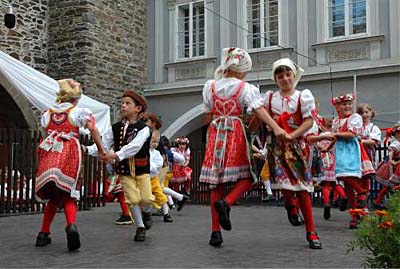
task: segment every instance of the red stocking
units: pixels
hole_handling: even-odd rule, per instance
[[[214,207],[214,202],[221,200],[223,196],[224,192],[223,186],[219,185],[216,188],[211,190],[210,197],[210,203],[212,222],[212,231],[220,231],[221,229],[220,227],[218,214]]]
[[[351,209],[352,208],[356,208],[356,200],[354,191],[351,186],[349,186],[345,181],[345,188],[344,190],[348,199],[348,201]]]
[[[382,188],[379,193],[377,197],[374,202],[377,204],[381,204],[382,200],[385,196],[389,190],[389,188],[390,187],[386,186]]]
[[[345,184],[347,189],[347,186],[351,188],[353,190],[358,194],[366,193],[368,190],[363,188],[360,184],[358,179],[353,177],[341,177],[340,180],[342,180]]]
[[[75,223],[76,219],[77,209],[77,207],[73,198],[69,196],[71,195],[68,193],[63,192],[62,195],[62,199],[64,208],[64,212],[66,219],[67,223],[67,227],[71,224]]]
[[[330,196],[330,191],[331,187],[329,183],[330,182],[325,182],[322,187],[322,191],[323,201],[324,206],[329,206],[330,198],[329,200]]]
[[[335,184],[334,189],[335,193],[341,198],[345,198],[346,196],[342,186],[339,184]]]
[[[301,210],[303,215],[306,227],[306,231],[309,232],[315,231],[315,228],[313,220],[313,215],[311,201],[309,193],[306,191],[298,191],[300,192],[296,192]],[[309,239],[313,240],[313,237]]]
[[[50,227],[55,215],[57,211],[60,200],[60,195],[55,195],[54,198],[50,199],[50,201],[46,204],[44,212],[42,224],[40,232],[49,233],[50,233]]]
[[[125,203],[125,199],[124,194],[121,190],[121,192],[117,193],[118,200],[120,205],[120,207],[122,211],[122,215],[125,216],[129,216],[129,208],[127,204]]]
[[[236,200],[242,196],[242,194],[252,189],[252,184],[251,180],[247,179],[242,179],[244,180],[239,180],[225,198],[226,202],[231,206],[235,203]]]
[[[294,215],[298,215],[298,202],[296,198],[294,197],[294,193],[293,191],[285,190],[281,190],[283,196],[285,201],[285,207],[289,209],[290,210],[290,214]]]

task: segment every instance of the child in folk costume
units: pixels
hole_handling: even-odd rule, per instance
[[[171,210],[176,208],[174,202],[173,197],[177,202],[178,206],[176,211],[181,211],[186,202],[189,198],[188,196],[177,192],[168,187],[169,186],[169,182],[172,177],[172,171],[174,162],[175,163],[182,165],[185,163],[185,157],[177,152],[172,152],[170,148],[170,144],[168,139],[164,135],[160,141],[162,144],[161,149],[162,147],[162,153],[164,160],[164,167],[160,171],[160,182],[163,187],[163,193],[167,195],[168,200],[168,204]]]
[[[325,132],[324,133],[315,120],[313,126],[309,131],[309,135],[307,135],[307,141],[312,144],[315,143],[313,155],[315,151],[319,151],[322,163],[322,177],[317,179],[318,184],[322,187],[322,195],[324,207],[324,219],[328,220],[331,216],[330,207],[330,196],[331,190],[337,193],[339,197],[340,201],[340,210],[345,212],[347,205],[347,199],[345,195],[344,191],[342,187],[339,183],[336,178],[335,171],[335,159],[334,154],[332,149],[333,143],[331,145],[330,141],[335,140],[335,136],[324,127]]]
[[[180,191],[186,195],[190,195],[190,190],[191,180],[192,168],[188,167],[190,159],[189,139],[185,137],[178,137],[175,141],[178,147],[172,147],[171,150],[172,152],[176,152],[184,156],[185,160],[184,164],[174,163],[173,168],[173,175],[170,181],[175,191],[179,191],[179,186],[183,183],[184,187],[184,191]]]
[[[386,134],[387,138],[392,137],[392,141],[389,147],[389,154],[388,159],[381,162],[378,167],[377,171],[376,180],[384,186],[380,191],[377,198],[374,202],[375,206],[380,209],[385,207],[381,205],[382,200],[385,196],[392,188],[393,186],[400,185],[400,122],[397,122]],[[385,138],[385,145],[387,141]]]
[[[361,181],[362,176],[366,176],[375,173],[373,166],[357,137],[360,133],[362,128],[362,119],[360,115],[356,113],[353,114],[352,107],[354,99],[354,95],[350,94],[346,94],[333,98],[332,103],[336,108],[338,115],[333,121],[332,126],[332,130],[336,138],[335,152],[335,174],[338,179],[344,182],[345,188],[345,192],[351,208],[364,208],[367,202],[368,196],[368,189],[364,188]],[[358,216],[352,216],[349,226],[352,229],[357,228],[358,220]]]
[[[372,123],[370,119],[374,118],[375,114],[370,105],[365,103],[363,103],[357,106],[357,113],[362,117],[363,123],[360,137],[361,143],[366,151],[367,154],[372,163],[374,168],[376,168],[375,153],[375,147],[381,143],[381,132],[380,128]],[[371,176],[363,177],[361,182],[364,189],[370,190]],[[363,209],[368,210],[368,205]]]
[[[144,98],[133,90],[128,90],[123,93],[122,103],[121,108],[122,120],[112,125],[112,128],[107,131],[102,139],[104,146],[109,150],[114,147],[115,152],[110,150],[102,161],[115,163],[115,171],[121,182],[125,197],[126,204],[130,207],[132,216],[137,227],[134,241],[145,241],[146,230],[143,221],[141,206],[153,203],[154,197],[151,192],[150,171],[150,141],[152,132],[151,128],[139,118],[147,108],[147,104]],[[97,149],[94,145],[86,149],[91,156],[96,154]]]
[[[306,239],[309,243],[310,249],[321,249],[322,245],[318,236],[315,230],[310,195],[314,188],[309,166],[309,148],[305,141],[304,136],[313,125],[312,112],[315,108],[315,103],[314,98],[310,90],[297,91],[295,88],[303,73],[303,69],[287,58],[284,58],[274,62],[272,68],[272,77],[279,87],[279,91],[275,92],[269,91],[265,94],[264,101],[264,105],[272,116],[285,131],[289,132],[290,141],[283,141],[275,140],[273,136],[269,147],[269,156],[272,176],[271,178],[273,187],[281,190],[285,200],[285,205],[288,215],[289,220],[297,219],[298,215],[295,197],[303,215],[306,228]]]
[[[164,162],[163,158],[160,153],[156,148],[158,146],[160,139],[160,132],[157,130],[153,130],[152,137],[150,143],[150,174],[151,180],[152,192],[155,197],[155,203],[160,206],[163,217],[164,222],[173,222],[173,221],[169,212],[169,208],[167,203],[168,201],[167,196],[163,192],[163,190],[160,184],[160,180],[158,176],[159,172],[162,167]]]
[[[261,98],[258,88],[244,81],[247,72],[251,70],[252,62],[248,53],[241,48],[224,48],[221,57],[221,65],[216,69],[215,76],[216,80],[207,81],[203,90],[203,98],[204,112],[208,113],[212,119],[207,132],[207,146],[199,180],[200,182],[209,184],[211,190],[210,197],[210,202],[212,222],[212,232],[209,244],[216,247],[220,247],[223,241],[220,227],[226,230],[231,230],[230,210],[235,201],[244,193],[252,188],[252,184],[258,180],[252,169],[250,150],[250,142],[247,137],[244,124],[240,117],[245,106],[265,123],[271,126],[277,136],[289,138],[287,134],[275,123],[262,106]],[[225,184],[234,183],[233,189],[224,197]]]
[[[272,192],[270,180],[270,174],[269,165],[267,157],[267,149],[265,145],[262,149],[257,148],[254,144],[252,147],[254,154],[253,152],[253,157],[258,158],[264,160],[264,163],[262,168],[260,172],[260,177],[265,189],[267,193],[268,194],[264,197],[262,199],[263,202],[267,202],[275,200],[275,199]]]
[[[44,129],[47,136],[41,143],[38,149],[39,164],[37,170],[35,187],[36,197],[38,201],[48,201],[45,208],[42,225],[41,229],[37,237],[36,246],[41,247],[51,243],[51,238],[49,237],[51,224],[58,209],[59,203],[62,203],[67,221],[66,229],[68,245],[70,251],[80,248],[80,243],[79,234],[75,223],[77,211],[75,200],[79,199],[78,178],[82,160],[81,147],[78,139],[79,135],[79,127],[85,127],[89,130],[93,139],[98,146],[100,155],[104,155],[105,151],[102,145],[100,135],[95,125],[95,119],[93,114],[89,109],[76,107],[82,94],[81,84],[71,79],[58,80],[60,89],[57,95],[57,103],[44,113],[41,119],[41,125]]]

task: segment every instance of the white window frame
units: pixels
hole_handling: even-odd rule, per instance
[[[199,59],[206,58],[207,50],[207,32],[206,34],[207,26],[207,19],[206,4],[205,0],[197,0],[195,1],[191,1],[187,3],[183,3],[179,4],[176,5],[175,16],[175,26],[176,44],[175,59],[176,61],[188,59]],[[199,3],[202,2],[204,7],[204,55],[198,56],[193,56],[193,4],[198,3]],[[179,22],[178,24],[179,16],[179,7],[182,6],[186,6],[189,5],[189,57],[179,57]]]
[[[248,35],[251,35],[250,34],[249,30],[251,25],[250,26],[248,15],[250,3],[251,0],[247,0],[242,2],[244,3],[242,7],[245,11],[244,22],[245,28],[246,30],[244,38],[244,42],[246,49],[250,52],[260,51],[267,50],[275,49],[280,47],[282,43],[282,3],[278,0],[278,44],[276,45],[269,46],[265,46],[265,44],[266,40],[265,40],[262,35],[261,40],[261,44],[259,48],[249,48],[248,43]],[[260,0],[260,34],[265,34],[264,24],[264,0]]]
[[[366,32],[362,33],[354,34],[349,34],[350,23],[349,12],[349,1],[353,1],[351,0],[344,0],[345,12],[345,35],[333,37],[330,36],[329,25],[329,16],[330,18],[329,9],[329,1],[331,0],[325,0],[324,3],[324,17],[325,41],[335,40],[339,39],[349,39],[358,37],[369,36],[370,34],[370,23],[371,19],[370,8],[370,0],[365,0],[366,6]]]

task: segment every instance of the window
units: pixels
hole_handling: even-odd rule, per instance
[[[279,39],[279,27],[278,0],[248,0],[247,13],[248,34],[247,37],[247,48],[258,48],[267,47],[271,46],[278,45]]]
[[[204,1],[199,1],[177,6],[178,33],[178,58],[189,58],[201,56],[205,56],[205,18]]]
[[[367,33],[367,7],[366,0],[328,0],[328,22],[329,38],[341,37],[345,37],[358,34]]]

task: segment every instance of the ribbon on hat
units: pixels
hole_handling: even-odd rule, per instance
[[[345,94],[332,98],[331,103],[335,106],[340,103],[346,101],[353,101],[355,99],[355,95],[353,93],[351,94]]]

